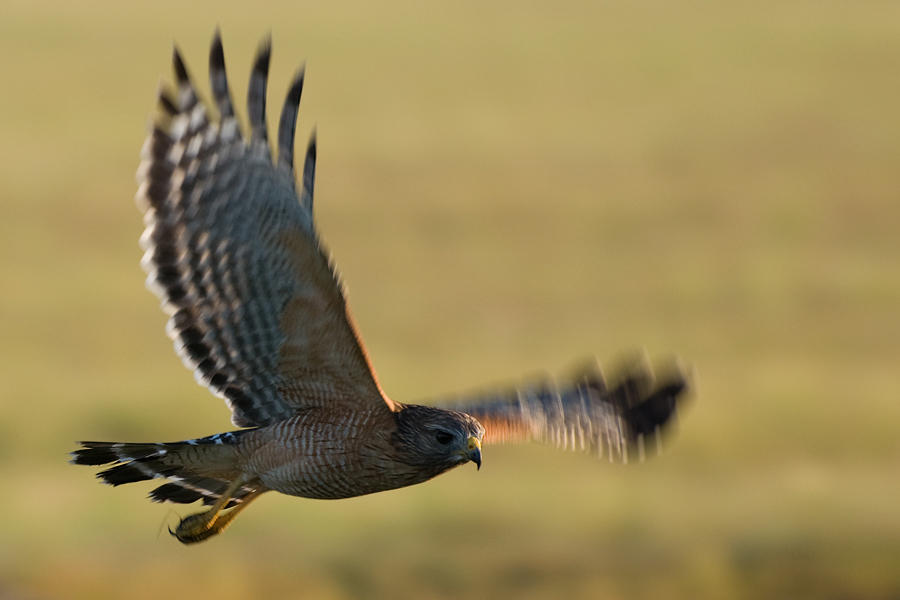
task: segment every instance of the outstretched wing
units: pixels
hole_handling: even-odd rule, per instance
[[[270,48],[268,41],[261,46],[250,79],[248,95],[250,141],[243,140],[234,112],[227,83],[221,39],[216,31],[210,54],[210,82],[220,118],[211,122],[176,48],[173,58],[178,90],[174,99],[163,89],[159,95],[161,114],[143,147],[136,201],[143,212],[146,229],[140,241],[146,251],[142,264],[148,273],[147,284],[161,299],[162,308],[171,315],[166,329],[185,365],[194,371],[196,380],[224,399],[233,412],[232,421],[236,426],[260,426],[277,422],[305,408],[339,402],[352,407],[379,405],[392,408],[391,401],[383,395],[353,322],[337,274],[326,255],[316,233],[312,212],[316,146],[314,135],[307,150],[299,199],[295,187],[293,167],[294,130],[303,82],[303,71],[298,72],[289,90],[280,119],[277,163],[272,160],[266,133],[265,104]]]
[[[439,403],[443,407],[466,413],[476,418],[485,428],[484,443],[499,443],[537,441],[555,444],[559,447],[584,450],[624,462],[635,455],[642,461],[648,451],[662,452],[661,434],[674,417],[679,403],[684,399],[688,384],[684,371],[675,363],[666,370],[664,376],[656,377],[647,362],[642,359],[623,367],[614,383],[608,384],[595,361],[568,383],[558,384],[548,379],[500,393],[484,394],[471,398],[458,398]]]

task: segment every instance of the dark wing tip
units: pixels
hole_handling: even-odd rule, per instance
[[[673,381],[658,388],[648,397],[639,404],[627,410],[623,415],[629,426],[629,430],[634,436],[641,435],[650,435],[659,428],[667,424],[676,411],[679,401],[684,398],[683,392],[687,389],[686,381]]]
[[[662,434],[669,432],[676,424],[676,417],[678,413],[693,396],[694,380],[694,371],[686,369],[681,361],[676,358],[656,369],[656,375],[648,385],[640,385],[636,387],[626,378],[621,387],[612,390],[612,395],[623,392],[627,396],[631,396],[627,401],[627,406],[621,414],[623,419],[627,425],[629,442],[637,442],[640,457],[642,461],[646,452],[655,448],[658,453],[662,452]]]
[[[286,102],[289,102],[295,105],[299,105],[302,93],[305,75],[305,64],[300,66],[293,79],[287,95]]]
[[[301,66],[294,77],[284,102],[280,119],[278,135],[279,153],[279,162],[281,166],[289,171],[293,171],[293,151],[296,123],[303,86],[305,66]]]
[[[656,380],[649,356],[645,350],[631,354],[627,354],[617,360],[608,372],[608,377],[599,379],[587,377],[584,383],[602,393],[604,387],[609,390],[607,402],[614,406],[622,413],[643,402],[650,394]]]
[[[315,161],[317,156],[317,129],[318,128],[314,127],[311,133],[307,148],[306,161]]]
[[[179,82],[188,82],[189,78],[185,64],[178,48],[177,44],[173,43],[173,65],[176,75]]]
[[[210,49],[209,60],[209,71],[210,85],[214,98],[222,119],[228,118],[234,116],[234,110],[228,85],[225,63],[224,51],[220,31],[217,26],[214,34]],[[239,138],[240,133],[236,132]]]
[[[253,74],[268,77],[271,55],[271,34],[267,34],[263,39],[260,44],[255,61],[254,60]]]
[[[248,90],[248,115],[251,127],[251,141],[255,143],[264,143],[267,139],[265,110],[266,98],[266,89],[271,53],[271,39],[268,35],[260,44],[251,74]],[[266,143],[266,151],[268,147]]]
[[[301,200],[305,207],[311,212],[313,207],[313,202],[315,175],[317,148],[317,131],[314,127],[308,143],[304,164],[302,178],[302,191]]]
[[[213,40],[211,44],[209,61],[210,63],[210,70],[224,70],[225,66],[224,51],[220,31],[218,27],[217,27],[214,34]]]
[[[177,115],[178,109],[174,100],[173,101],[171,90],[162,84],[158,91],[158,101],[160,106],[165,112],[171,116]]]

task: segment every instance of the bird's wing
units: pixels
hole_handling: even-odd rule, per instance
[[[178,89],[173,96],[161,88],[159,100],[161,111],[143,148],[136,202],[144,213],[145,231],[141,239],[148,287],[160,297],[163,310],[171,315],[166,329],[185,365],[194,371],[195,378],[227,402],[237,426],[261,426],[277,422],[305,408],[341,403],[350,409],[380,405],[388,409],[394,406],[382,392],[349,311],[340,280],[317,235],[312,214],[316,145],[313,135],[306,154],[299,197],[295,185],[293,167],[294,132],[304,73],[299,71],[290,88],[280,118],[277,161],[273,161],[266,135],[265,101],[270,49],[268,41],[261,46],[250,78],[248,94],[249,140],[243,140],[230,98],[220,37],[217,31],[210,51],[210,81],[220,119],[211,121],[197,94],[176,48],[173,57]]]
[[[688,381],[684,371],[676,361],[660,371],[662,375],[656,376],[644,358],[629,362],[618,370],[616,379],[608,384],[595,360],[565,384],[546,379],[501,392],[480,394],[437,402],[441,406],[466,413],[476,418],[485,428],[484,443],[509,443],[535,441],[555,444],[559,447],[588,451],[615,461],[627,461],[629,457],[642,459],[650,452],[662,452],[661,435],[674,418],[678,406],[686,396]]]

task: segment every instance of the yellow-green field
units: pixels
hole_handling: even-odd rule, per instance
[[[0,15],[0,599],[319,598],[897,599],[900,595],[900,3],[889,1],[602,0],[598,2],[156,2],[2,0]],[[242,99],[255,46],[270,31],[274,44],[269,115],[276,115],[290,77],[304,58],[309,68],[297,136],[318,127],[317,213],[321,229],[349,285],[351,303],[386,391],[400,401],[416,401],[548,370],[557,374],[588,354],[607,360],[642,346],[659,358],[674,352],[696,367],[698,391],[664,457],[622,467],[541,446],[487,447],[481,472],[466,467],[414,488],[346,501],[324,502],[267,495],[220,538],[187,549],[163,529],[194,508],[153,505],[145,499],[151,483],[112,489],[96,484],[91,469],[68,466],[66,454],[78,439],[171,441],[229,429],[225,405],[198,386],[171,350],[156,299],[143,288],[134,175],[158,78],[170,76],[170,45],[175,38],[205,91],[207,46],[216,25],[221,26],[232,87]]]

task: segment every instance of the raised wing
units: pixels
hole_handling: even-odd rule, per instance
[[[675,416],[678,404],[684,399],[689,383],[681,367],[675,362],[664,371],[665,375],[657,378],[644,358],[623,367],[615,382],[608,385],[595,360],[568,383],[558,384],[548,379],[503,392],[483,394],[470,398],[458,398],[439,403],[443,407],[466,413],[476,418],[485,428],[484,443],[503,443],[536,441],[555,444],[559,447],[583,450],[609,457],[610,461],[627,462],[630,456],[643,460],[647,452],[662,452],[662,432]]]
[[[318,240],[312,214],[316,143],[313,135],[306,154],[300,196],[295,189],[293,166],[294,129],[303,83],[303,70],[299,71],[288,92],[280,119],[278,163],[272,161],[266,134],[265,105],[270,48],[268,41],[261,46],[251,75],[248,94],[249,142],[242,139],[228,88],[221,41],[217,31],[210,51],[210,81],[220,118],[211,122],[176,48],[173,59],[178,86],[175,98],[160,90],[161,114],[143,147],[136,202],[144,213],[145,231],[141,239],[148,287],[160,297],[162,308],[171,316],[166,329],[185,365],[194,371],[197,380],[227,402],[236,426],[260,426],[274,423],[309,407],[343,402],[348,408],[377,405],[394,408],[381,391],[350,314],[338,276]]]

